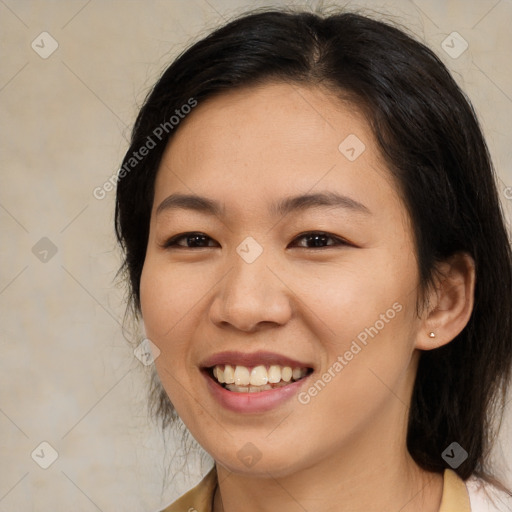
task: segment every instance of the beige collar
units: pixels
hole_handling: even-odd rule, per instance
[[[212,512],[213,498],[218,483],[216,469],[215,465],[198,485],[189,491],[176,501],[161,512],[185,512],[194,510],[197,512]],[[464,481],[452,470],[446,469],[444,473],[443,495],[439,512],[471,512],[469,497]]]

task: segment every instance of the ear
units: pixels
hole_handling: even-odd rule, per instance
[[[467,324],[471,315],[474,303],[475,269],[474,261],[469,254],[460,252],[453,255],[447,260],[437,265],[437,274],[434,285],[428,293],[426,306],[421,317],[421,325],[417,335],[415,347],[421,350],[431,350],[447,344],[461,332]],[[430,337],[433,332],[435,337]]]

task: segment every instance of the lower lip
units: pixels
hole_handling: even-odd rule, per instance
[[[258,413],[268,411],[278,407],[291,398],[296,395],[299,389],[310,376],[305,377],[293,383],[270,390],[250,393],[246,392],[233,392],[226,389],[211,378],[205,370],[201,372],[206,380],[208,388],[215,399],[225,408],[238,413]]]

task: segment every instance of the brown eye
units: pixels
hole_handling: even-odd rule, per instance
[[[168,248],[172,247],[187,248],[201,248],[210,247],[213,245],[208,245],[208,241],[213,241],[213,239],[203,233],[192,232],[190,233],[185,233],[178,235],[174,236],[164,243],[163,247]]]
[[[298,240],[304,240],[306,245],[299,245],[299,247],[315,249],[316,248],[320,248],[334,246],[346,245],[350,245],[344,240],[328,233],[322,232],[308,232],[302,234],[295,238],[294,242]],[[328,243],[333,241],[335,243]]]

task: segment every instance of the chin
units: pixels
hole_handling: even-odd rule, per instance
[[[214,458],[216,464],[220,465],[233,473],[259,478],[267,478],[270,476],[277,478],[285,477],[296,472],[299,468],[298,460],[290,461],[290,451],[283,449],[277,453],[270,447],[265,448],[260,451],[256,446],[248,441],[241,449],[219,453],[218,448],[209,454]]]

